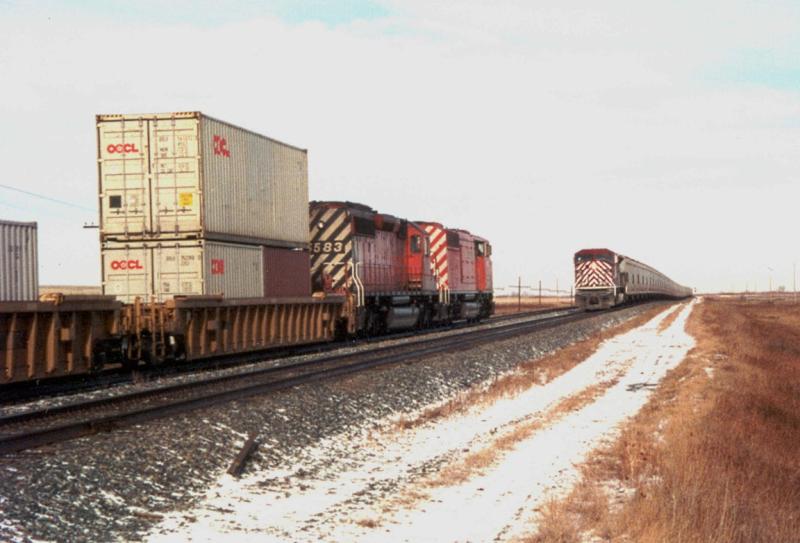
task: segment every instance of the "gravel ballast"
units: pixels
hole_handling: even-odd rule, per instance
[[[474,385],[485,383],[513,369],[521,362],[539,357],[641,313],[652,304],[596,315],[590,319],[475,348],[370,371],[355,376],[298,387],[285,392],[229,404],[143,425],[4,457],[0,463],[0,540],[23,541],[39,540],[84,541],[141,540],[165,512],[191,507],[228,466],[249,434],[258,436],[259,447],[245,468],[247,472],[278,471],[291,459],[292,466],[303,458],[303,452],[323,439],[335,436],[347,447],[347,436],[362,435],[381,422],[441,402]]]

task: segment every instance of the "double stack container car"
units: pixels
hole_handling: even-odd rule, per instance
[[[176,295],[200,295],[217,294],[229,297],[310,296],[308,240],[308,194],[307,151],[195,112],[182,113],[97,116],[98,165],[103,291],[127,303],[138,297],[163,301]]]
[[[0,220],[0,301],[23,301],[36,300],[38,296],[38,264],[37,223],[17,222]]]

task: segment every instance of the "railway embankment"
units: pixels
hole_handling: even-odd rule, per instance
[[[486,388],[528,361],[544,358],[559,349],[585,341],[604,331],[664,305],[629,308],[503,341],[362,373],[342,379],[319,382],[270,395],[236,402],[3,457],[0,484],[0,508],[4,520],[0,527],[0,538],[12,541],[43,540],[136,540],[181,532],[203,524],[204,503],[223,485],[241,483],[224,473],[249,435],[256,436],[260,445],[245,466],[242,482],[252,482],[264,495],[259,509],[263,523],[279,517],[283,501],[288,505],[292,496],[304,496],[304,489],[330,478],[356,462],[366,440],[386,432],[401,433],[397,422],[415,418],[432,406],[443,405],[477,388]],[[230,517],[251,514],[244,501],[214,510]],[[413,470],[437,470],[437,460]],[[243,527],[235,523],[227,527],[231,533]]]
[[[606,329],[538,359],[517,364],[510,370],[457,389],[440,401],[409,411],[398,410],[369,427],[357,426],[351,432],[325,439],[303,450],[301,456],[287,456],[282,464],[236,480],[222,475],[193,509],[169,515],[149,536],[154,542],[173,539],[216,540],[241,534],[258,534],[259,541],[484,541],[514,538],[529,526],[524,506],[550,499],[552,488],[568,488],[574,475],[572,465],[596,441],[645,399],[649,389],[638,385],[681,360],[689,346],[675,341],[671,330],[661,334],[657,328],[673,309],[664,304],[648,308],[616,327]],[[485,366],[504,351],[496,345],[477,362]],[[671,344],[670,352],[661,357],[651,356],[655,349]],[[689,309],[684,306],[675,328],[681,328]],[[461,357],[455,367],[471,364],[470,358]]]

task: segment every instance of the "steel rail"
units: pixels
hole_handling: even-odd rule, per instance
[[[70,375],[48,379],[43,382],[23,382],[0,385],[0,405],[13,405],[13,402],[21,402],[44,398],[57,398],[68,394],[93,391],[103,387],[129,384],[134,382],[133,374],[142,375],[147,379],[187,374],[205,369],[218,370],[239,367],[270,360],[278,360],[296,356],[309,355],[338,350],[351,344],[338,341],[266,348],[261,350],[238,353],[223,354],[218,357],[188,362],[173,362],[149,367],[143,366],[134,370],[124,370],[120,368],[108,368],[99,372],[79,375]],[[401,331],[395,333],[354,340],[358,343],[380,342],[436,333],[509,320],[577,309],[574,305],[565,307],[541,309],[493,316],[486,320],[476,323],[460,321],[444,326],[434,327],[421,330]]]
[[[81,409],[94,408],[126,400],[132,400],[169,392],[176,392],[207,385],[213,385],[248,377],[257,377],[312,366],[316,366],[353,358],[357,356],[411,350],[423,345],[471,336],[477,333],[485,333],[538,323],[562,317],[563,315],[552,317],[525,321],[477,331],[470,330],[435,338],[426,337],[412,342],[382,346],[359,352],[336,353],[299,362],[264,368],[251,369],[241,372],[164,385],[98,398],[29,410],[0,416],[0,431],[6,426],[46,417],[50,417]],[[571,310],[568,315],[576,312]]]

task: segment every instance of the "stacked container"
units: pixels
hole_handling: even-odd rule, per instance
[[[130,303],[137,296],[147,299],[153,296],[159,301],[177,295],[200,294],[221,294],[227,297],[301,296],[311,294],[308,267],[308,184],[306,151],[209,117],[197,112],[133,115],[101,115],[97,116],[99,196],[104,291]]]
[[[0,220],[0,301],[29,301],[38,299],[38,265],[37,222],[16,222]]]

